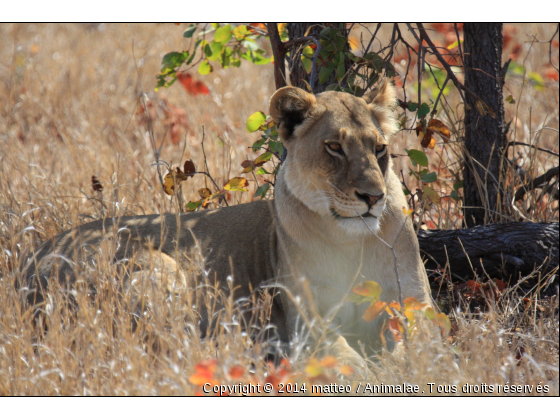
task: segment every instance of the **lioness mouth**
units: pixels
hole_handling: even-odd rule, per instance
[[[333,216],[337,219],[343,219],[362,218],[366,218],[370,217],[377,218],[377,217],[368,212],[365,213],[361,215],[348,217],[342,216],[339,214],[333,209],[331,209],[331,212]]]

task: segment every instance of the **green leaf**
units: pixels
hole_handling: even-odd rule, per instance
[[[173,69],[178,67],[182,65],[184,61],[188,59],[189,54],[186,50],[185,52],[172,52],[165,55],[162,60],[161,70],[162,74],[164,71]]]
[[[302,55],[301,58],[302,64],[307,74],[310,74],[312,69],[312,60],[309,59]]]
[[[314,51],[311,47],[311,46],[308,45],[304,47],[302,51],[302,56],[304,56],[310,59],[312,59],[314,55]]]
[[[258,166],[263,164],[270,160],[272,158],[273,154],[270,152],[265,152],[254,160],[254,164]]]
[[[318,79],[320,84],[325,84],[329,79],[332,72],[334,68],[334,63],[330,62],[327,66],[322,66],[319,72],[319,79]]]
[[[434,190],[428,186],[424,186],[422,190],[425,197],[427,197],[433,204],[438,205],[440,202],[440,197],[438,193]]]
[[[268,183],[264,183],[264,184],[260,186],[257,190],[254,195],[254,197],[261,196],[259,197],[264,198],[266,194],[270,187],[270,184]]]
[[[193,211],[195,210],[202,205],[202,200],[194,202],[190,201],[186,206],[188,211]]]
[[[450,197],[456,201],[459,201],[459,196],[457,191],[455,190],[454,190],[450,193]]]
[[[504,100],[507,102],[511,104],[515,104],[515,100],[511,94]]]
[[[183,37],[187,38],[191,38],[197,28],[197,25],[193,24],[192,24],[183,32]]]
[[[303,50],[301,57],[302,64],[307,73],[310,74],[312,69],[312,62],[311,58],[313,57],[313,50],[310,46],[306,46]]]
[[[213,61],[217,60],[220,56],[221,55],[223,50],[224,50],[224,46],[222,43],[216,42],[215,41],[210,44],[211,52],[210,56],[209,57],[205,48],[205,52],[208,60]]]
[[[258,175],[262,175],[269,174],[269,173],[265,168],[261,167],[256,171],[257,176]]]
[[[418,110],[418,118],[423,118],[427,115],[428,115],[430,111],[430,107],[425,103],[422,103]]]
[[[420,177],[423,183],[432,183],[436,181],[437,181],[437,174],[434,172],[429,172],[431,173],[422,174]]]
[[[213,56],[212,55],[213,53],[210,44],[206,43],[203,48],[204,52],[206,56],[207,57]]]
[[[344,61],[345,60],[343,60],[339,62],[337,66],[337,78],[340,82],[344,76],[346,72]]]
[[[227,24],[222,27],[218,28],[215,33],[214,38],[215,41],[220,43],[223,44],[227,43],[232,37],[232,30],[231,25]]]
[[[275,141],[271,140],[270,142],[269,140],[269,147],[270,151],[276,153],[280,155],[283,153],[283,146],[281,142],[282,141]]]
[[[408,105],[408,110],[412,112],[416,111],[418,107],[418,103],[412,102],[408,102],[407,107]]]
[[[461,187],[462,189],[464,184],[462,179],[461,181],[459,181],[453,184],[453,189],[458,191]]]
[[[211,73],[213,70],[213,69],[211,65],[208,60],[205,60],[201,62],[198,69],[199,74],[204,75]]]
[[[409,157],[413,162],[413,164],[418,164],[422,166],[427,167],[428,165],[428,159],[425,153],[419,150],[415,149],[407,150],[405,149]]]
[[[253,144],[251,147],[253,151],[254,152],[258,151],[263,145],[267,140],[265,137],[261,137],[261,139],[260,139],[253,143]]]
[[[247,119],[246,126],[249,133],[257,131],[262,124],[263,124],[266,119],[266,115],[263,113],[259,111],[260,112],[256,112]]]

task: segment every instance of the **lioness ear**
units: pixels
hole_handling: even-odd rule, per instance
[[[397,131],[397,127],[396,122],[393,116],[393,108],[396,104],[397,98],[395,89],[392,83],[387,79],[383,79],[378,86],[362,97],[368,103],[374,114],[384,135],[387,137],[393,134]]]
[[[313,114],[317,107],[317,102],[314,95],[310,94],[299,88],[295,87],[284,87],[275,92],[270,101],[270,113],[274,121],[277,125],[278,132],[283,140],[288,140],[293,134],[296,128],[300,125]]]

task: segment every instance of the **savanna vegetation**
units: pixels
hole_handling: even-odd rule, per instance
[[[22,261],[35,246],[69,228],[98,218],[183,211],[195,211],[273,197],[275,171],[285,157],[273,123],[267,117],[269,99],[277,87],[288,82],[313,92],[334,89],[360,95],[384,77],[392,77],[398,89],[400,132],[392,138],[391,154],[411,207],[407,209],[421,236],[436,230],[450,231],[476,224],[500,222],[547,223],[558,231],[558,26],[554,24],[503,25],[503,95],[504,147],[495,197],[488,196],[488,167],[469,187],[480,203],[475,217],[464,193],[464,175],[475,167],[465,144],[467,114],[497,119],[490,104],[459,87],[468,84],[463,72],[463,26],[454,24],[396,25],[318,25],[309,29],[267,24],[220,25],[76,24],[7,24],[0,26],[0,94],[3,99],[0,112],[0,395],[120,395],[205,394],[204,384],[220,385],[253,384],[261,388],[222,388],[223,393],[265,393],[264,384],[273,384],[272,393],[341,393],[329,384],[350,386],[351,392],[393,395],[395,388],[366,389],[366,384],[418,385],[400,390],[405,394],[456,394],[559,395],[559,317],[557,252],[529,269],[510,263],[517,257],[505,255],[501,261],[467,260],[467,269],[454,271],[453,264],[427,259],[433,296],[441,314],[412,302],[378,303],[375,284],[362,284],[350,298],[373,301],[366,318],[386,310],[395,321],[386,326],[402,345],[398,352],[384,352],[368,364],[369,374],[358,373],[329,355],[295,344],[291,358],[276,365],[266,362],[264,344],[252,341],[236,321],[239,308],[227,299],[220,318],[221,333],[201,340],[194,325],[190,294],[169,296],[155,283],[146,313],[131,323],[130,298],[120,296],[114,283],[123,273],[109,258],[100,261],[86,274],[98,284],[95,297],[84,286],[68,291],[53,280],[39,319],[24,303],[25,290],[17,287]],[[209,306],[221,291],[207,287],[203,294]],[[454,247],[448,261],[464,256]],[[69,293],[78,306],[66,305]],[[267,316],[266,303],[258,311]]]

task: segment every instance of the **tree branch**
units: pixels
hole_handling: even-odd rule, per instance
[[[554,177],[559,175],[560,171],[560,166],[557,166],[548,170],[547,172],[522,186],[517,190],[514,196],[514,201],[518,201],[522,199],[526,193],[536,188],[542,187],[542,186],[550,181]]]
[[[522,142],[514,141],[509,141],[506,146],[506,151],[509,146],[518,145],[530,147],[540,151],[548,153],[555,156],[559,157],[560,155],[559,153],[552,150],[543,148],[530,144]]]

